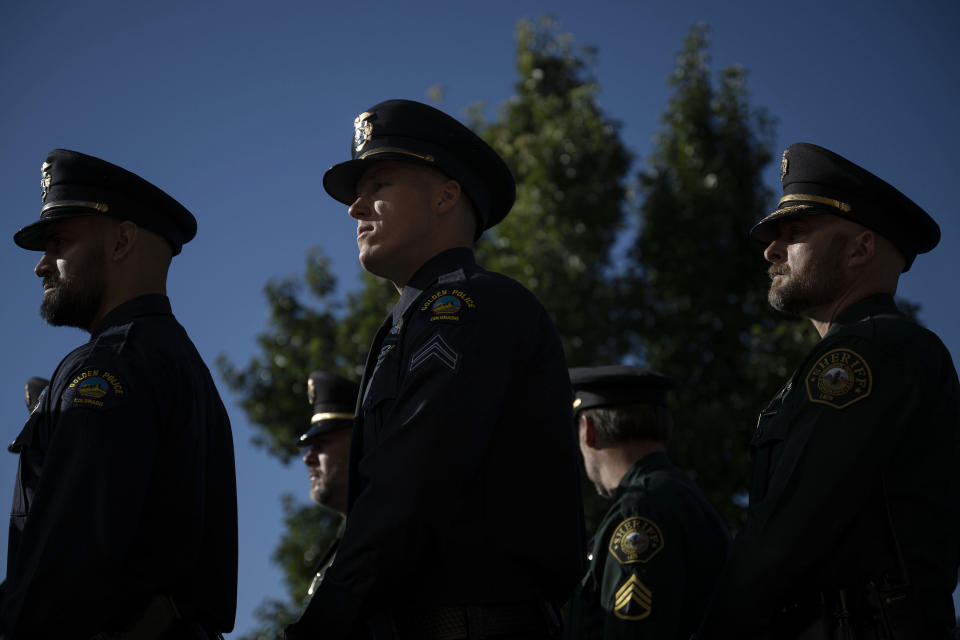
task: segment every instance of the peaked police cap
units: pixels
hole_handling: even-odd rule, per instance
[[[908,271],[918,253],[929,252],[939,243],[940,227],[924,210],[891,185],[858,165],[829,150],[810,143],[795,143],[784,151],[781,163],[781,176],[783,195],[776,209],[758,222],[751,230],[750,236],[766,244],[776,238],[779,220],[791,217],[824,214],[834,215],[851,220],[877,232],[894,244],[906,261],[903,271]]]
[[[486,142],[454,118],[435,108],[411,100],[388,100],[377,104],[357,116],[354,122],[354,135],[350,150],[351,159],[331,167],[323,176],[323,185],[328,194],[341,203],[349,205],[356,199],[356,184],[370,165],[381,160],[396,160],[416,163],[435,168],[459,183],[473,204],[479,219],[477,235],[500,222],[510,211],[516,196],[515,180],[505,162]]]
[[[173,255],[179,254],[183,244],[194,238],[197,231],[197,221],[186,208],[162,190],[135,174],[101,159],[71,150],[55,149],[49,153],[41,168],[41,208],[40,219],[16,232],[14,240],[21,248],[43,251],[44,227],[56,220],[81,216],[106,216],[130,221],[165,238],[171,246]]]

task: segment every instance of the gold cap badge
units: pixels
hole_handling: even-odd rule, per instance
[[[781,173],[780,178],[782,182],[788,172],[788,166],[789,164],[787,154],[787,150],[785,150],[782,155],[781,166]]]
[[[42,179],[41,182],[41,201],[45,202],[46,197],[52,181],[52,177],[48,170],[52,164],[48,162],[44,162],[41,168]]]
[[[374,114],[371,112],[364,112],[357,116],[354,121],[355,134],[354,137],[355,151],[360,152],[372,135],[373,126],[372,121]]]

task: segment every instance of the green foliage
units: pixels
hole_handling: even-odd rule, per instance
[[[732,499],[745,484],[749,432],[762,405],[789,374],[814,336],[805,323],[776,316],[766,304],[767,277],[760,248],[747,241],[746,230],[771,207],[772,194],[760,176],[771,159],[772,119],[749,106],[743,69],[721,70],[716,89],[710,76],[706,28],[692,28],[670,81],[673,91],[649,165],[639,174],[640,207],[630,201],[627,182],[632,156],[619,137],[619,124],[602,113],[595,100],[600,90],[591,73],[594,49],[578,45],[548,20],[518,24],[516,94],[498,109],[494,122],[483,122],[480,104],[472,110],[474,126],[507,161],[518,182],[518,200],[509,216],[477,244],[478,262],[518,280],[536,294],[558,324],[570,366],[638,361],[675,376],[684,382],[673,402],[677,426],[670,451],[680,465],[697,470],[701,486],[732,524],[740,514]],[[258,432],[254,442],[287,463],[296,455],[295,438],[309,422],[304,383],[310,370],[328,369],[359,379],[370,341],[397,296],[391,284],[370,276],[340,303],[326,257],[316,248],[307,255],[306,277],[271,280],[265,291],[270,312],[266,331],[258,337],[261,353],[239,368],[222,356],[217,364]],[[288,601],[268,600],[257,611],[260,628],[246,639],[268,637],[299,613],[308,581],[338,522],[332,515],[287,496],[284,501],[286,531],[273,559],[284,567]],[[611,249],[633,212],[639,231],[625,262],[614,264]],[[590,533],[607,506],[584,478],[584,493]]]
[[[772,160],[773,123],[764,110],[752,110],[747,103],[746,74],[742,67],[721,70],[716,89],[711,79],[706,27],[692,27],[670,80],[673,91],[648,167],[640,174],[640,230],[630,257],[630,279],[625,285],[631,298],[645,301],[641,312],[635,314],[630,327],[637,351],[651,367],[679,378],[683,385],[673,396],[676,427],[670,451],[677,462],[698,472],[700,484],[729,522],[735,523],[741,514],[731,498],[745,488],[750,430],[763,403],[769,400],[816,338],[806,322],[777,315],[766,303],[768,283],[761,247],[748,238],[747,230],[772,207],[773,193],[762,183],[762,169]]]
[[[538,296],[560,327],[568,361],[573,366],[597,363],[617,356],[622,347],[617,334],[600,326],[615,313],[618,303],[612,281],[611,247],[619,231],[624,228],[626,181],[631,155],[619,138],[619,124],[604,115],[595,101],[600,89],[589,72],[594,53],[590,47],[576,47],[571,35],[557,33],[553,22],[543,18],[538,24],[522,20],[517,29],[517,79],[514,96],[499,109],[497,121],[484,127],[483,135],[508,163],[517,181],[517,201],[509,216],[490,232],[478,249],[478,259],[482,265],[518,280]]]

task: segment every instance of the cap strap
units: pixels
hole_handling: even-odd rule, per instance
[[[435,162],[435,156],[428,154],[420,154],[403,149],[390,147],[380,147],[360,154],[357,159],[361,160],[376,155],[387,153],[410,156],[426,162],[433,163]]]
[[[106,213],[109,209],[108,204],[85,201],[80,201],[64,200],[62,201],[52,202],[44,205],[41,210],[41,216],[48,211],[60,208],[85,208],[92,209]]]
[[[325,420],[340,419],[354,419],[355,415],[353,413],[339,412],[327,412],[323,413],[318,413],[313,415],[311,419],[311,424]]]
[[[805,194],[790,194],[784,196],[780,199],[779,204],[786,202],[797,201],[809,201],[828,205],[838,209],[844,212],[848,212],[852,210],[852,205],[833,199],[815,195]]]

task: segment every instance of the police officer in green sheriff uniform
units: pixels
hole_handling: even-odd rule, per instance
[[[354,419],[354,408],[359,391],[357,383],[327,371],[314,371],[308,377],[307,395],[313,410],[309,429],[298,438],[298,445],[306,449],[303,460],[309,471],[311,499],[317,504],[331,510],[344,517],[347,509],[349,456],[351,435]],[[342,523],[333,541],[322,556],[307,592],[307,597],[312,596],[329,566],[333,563],[343,530]]]
[[[648,370],[626,366],[605,366],[571,369],[580,445],[588,477],[601,495],[614,499],[590,546],[590,569],[574,592],[565,626],[567,639],[653,638],[686,640],[696,628],[727,553],[730,538],[725,525],[688,474],[673,466],[664,449],[673,425],[667,403],[668,390],[676,386],[675,380]]]
[[[754,226],[752,236],[765,243],[771,278],[769,301],[774,308],[809,318],[822,338],[761,413],[750,445],[752,457],[748,520],[736,538],[699,636],[703,639],[726,638],[948,638],[956,621],[951,595],[957,580],[960,520],[960,388],[950,354],[935,334],[915,324],[896,308],[893,298],[900,274],[908,270],[917,254],[932,250],[939,241],[939,228],[927,213],[893,187],[848,160],[813,144],[794,144],[784,152],[781,169],[784,194],[777,209]]]

